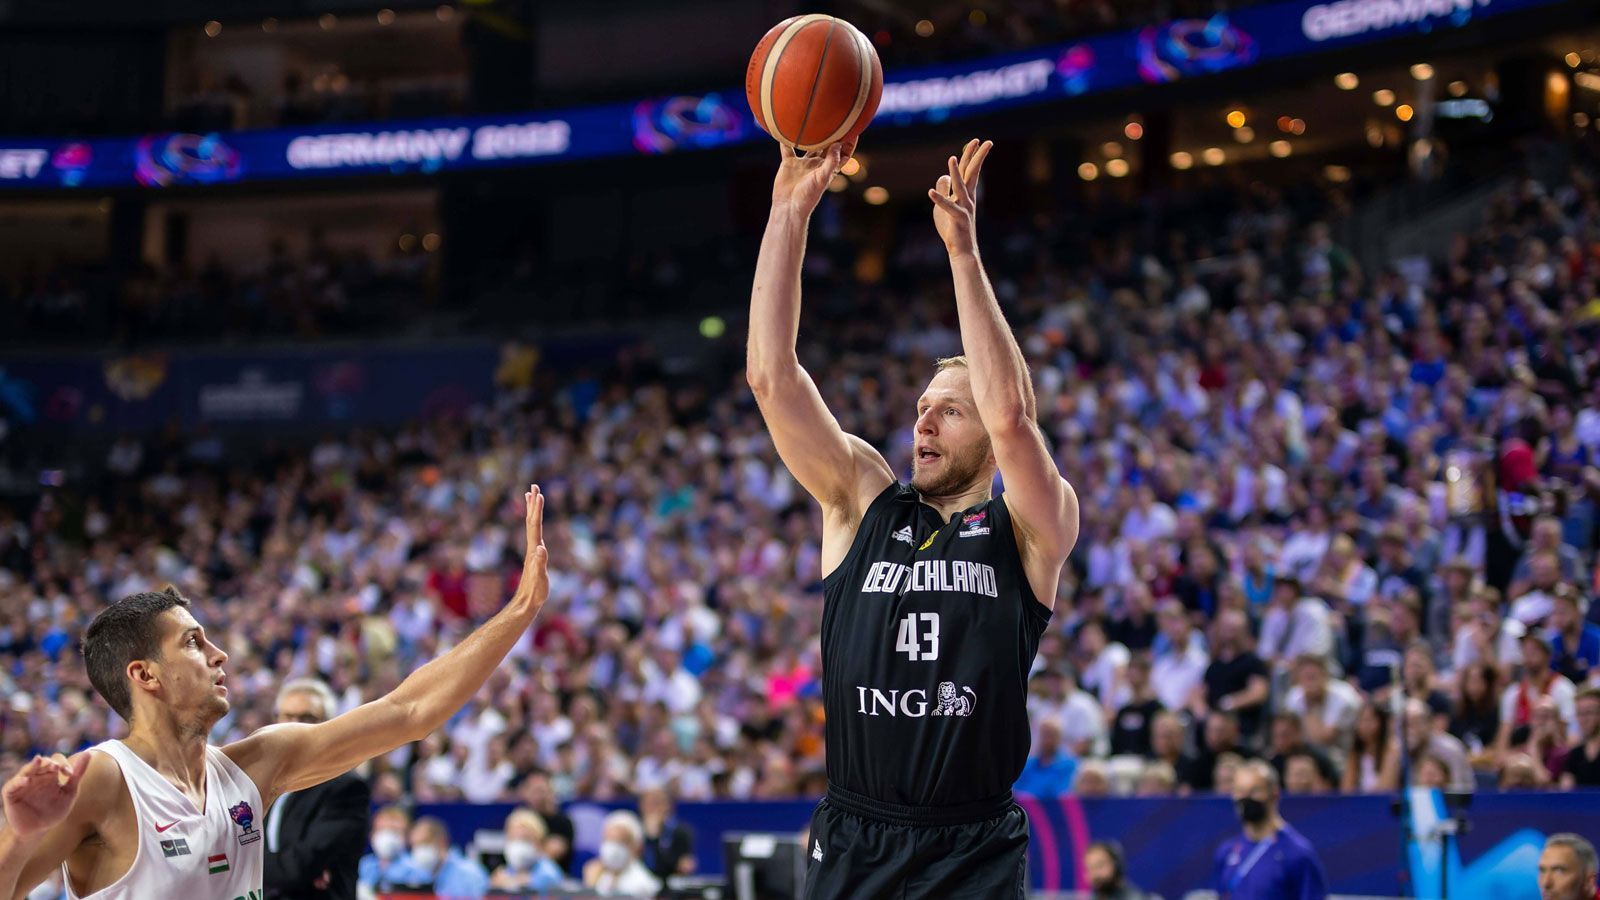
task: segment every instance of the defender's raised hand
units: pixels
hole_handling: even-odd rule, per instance
[[[787,145],[779,144],[781,163],[774,181],[773,210],[786,209],[807,217],[812,212],[825,192],[832,177],[854,153],[855,141],[835,143],[825,150],[798,155]]]
[[[19,837],[30,837],[42,833],[63,820],[71,809],[90,758],[89,752],[83,751],[69,759],[59,753],[49,757],[36,756],[7,781],[2,789],[5,821]]]
[[[993,145],[992,141],[974,139],[966,144],[959,160],[954,155],[948,158],[948,173],[940,177],[929,195],[934,204],[933,217],[937,229],[950,255],[976,254],[975,223],[976,198],[982,165]]]
[[[535,609],[541,608],[549,595],[548,556],[543,533],[543,516],[546,500],[538,485],[534,483],[525,494],[526,509],[525,514],[526,546],[523,572],[517,588],[517,594],[532,603]]]

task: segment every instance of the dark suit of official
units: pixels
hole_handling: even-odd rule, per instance
[[[269,847],[265,855],[264,886],[267,900],[355,900],[358,862],[368,841],[370,802],[370,789],[365,780],[348,773],[310,789],[290,793],[276,802],[284,805],[278,825],[276,853]],[[326,870],[330,876],[327,890],[317,890],[313,884]]]

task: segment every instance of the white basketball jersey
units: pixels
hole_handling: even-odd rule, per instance
[[[139,844],[136,857],[127,873],[113,884],[81,900],[152,900],[156,898],[182,898],[186,900],[262,900],[264,863],[261,818],[265,811],[255,783],[217,747],[206,747],[205,809],[197,810],[191,800],[120,741],[110,740],[91,748],[109,755],[119,765],[136,812]],[[67,897],[79,900],[68,879]]]

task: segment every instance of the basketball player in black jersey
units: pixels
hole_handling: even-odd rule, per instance
[[[812,819],[807,898],[1019,898],[1025,892],[1028,821],[1009,793],[1029,754],[1026,678],[1052,610],[1060,572],[1078,534],[1078,498],[1059,473],[1038,427],[1029,372],[980,263],[974,228],[975,191],[990,144],[971,141],[930,192],[936,226],[950,255],[964,356],[941,361],[916,408],[913,478],[902,484],[889,464],[866,440],[844,433],[796,356],[801,270],[809,215],[851,148],[839,146],[802,158],[785,149],[753,286],[747,374],[779,453],[795,478],[822,505],[825,602],[821,636],[829,791]],[[998,499],[990,495],[997,469],[1007,489]]]

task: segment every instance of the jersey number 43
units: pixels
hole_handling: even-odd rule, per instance
[[[896,650],[907,654],[911,661],[931,661],[938,660],[940,628],[940,618],[938,613],[912,613],[906,615],[900,622]]]

